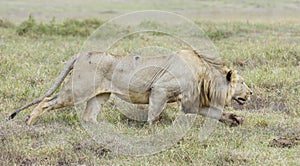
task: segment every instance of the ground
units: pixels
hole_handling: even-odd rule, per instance
[[[298,15],[299,1],[282,2],[278,0],[271,4],[267,1],[263,2],[236,2],[226,3],[226,1],[191,1],[183,5],[178,1],[170,5],[144,2],[141,6],[134,3],[125,4],[121,2],[115,5],[104,2],[96,2],[101,6],[97,12],[97,5],[93,5],[93,1],[89,1],[82,6],[79,2],[75,1],[72,8],[62,4],[55,3],[48,5],[41,3],[23,3],[19,1],[2,1],[0,27],[0,137],[0,165],[6,165],[10,164],[25,165],[35,164],[40,165],[76,164],[121,165],[162,165],[166,164],[181,165],[185,164],[200,165],[299,165],[300,143],[300,110],[299,106],[300,70],[300,32]],[[229,65],[239,70],[254,92],[254,96],[244,107],[233,103],[227,110],[246,117],[242,126],[231,128],[219,123],[206,140],[199,140],[199,131],[205,118],[198,116],[191,130],[173,147],[154,155],[139,157],[134,157],[118,155],[103,147],[93,140],[81,125],[76,111],[73,107],[56,110],[43,114],[33,126],[26,126],[24,122],[25,118],[30,112],[32,108],[26,110],[18,115],[14,120],[8,121],[8,116],[17,108],[41,95],[49,89],[63,67],[65,61],[77,53],[88,35],[106,20],[111,17],[128,11],[154,9],[174,11],[190,18],[203,29],[216,47],[220,56],[224,58]],[[105,106],[103,115],[118,131],[128,134],[135,134],[146,135],[162,131],[174,120],[175,113],[179,111],[171,105],[166,108],[157,126],[149,126],[145,123],[134,121],[127,118],[115,108],[112,101]],[[150,33],[143,36],[134,36],[123,40],[113,51],[126,53],[135,45],[141,45],[152,38]],[[36,21],[28,20],[30,12]],[[160,39],[161,44],[168,43],[164,39]],[[65,20],[68,18],[76,18],[77,20]],[[176,46],[165,45],[171,49]],[[65,10],[60,6],[65,6]]]

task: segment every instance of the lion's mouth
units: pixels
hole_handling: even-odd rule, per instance
[[[238,98],[234,98],[234,100],[238,102],[240,105],[244,105],[246,101],[246,99],[239,97]]]

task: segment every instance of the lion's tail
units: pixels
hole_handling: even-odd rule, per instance
[[[68,74],[73,68],[75,61],[76,63],[77,57],[74,57],[66,63],[64,70],[61,72],[59,76],[56,80],[55,84],[49,89],[47,93],[46,93],[42,96],[27,104],[19,108],[13,113],[9,116],[9,119],[13,119],[18,113],[27,108],[33,105],[40,103],[43,99],[52,95],[55,91],[62,83]]]

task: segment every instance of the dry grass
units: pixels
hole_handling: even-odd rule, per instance
[[[300,70],[300,50],[299,29],[298,25],[287,23],[257,23],[233,22],[221,23],[197,21],[212,39],[222,57],[227,60],[229,64],[240,71],[255,93],[252,102],[242,107],[234,104],[227,110],[246,117],[245,123],[241,127],[230,128],[219,123],[206,141],[199,141],[198,134],[204,118],[199,116],[192,129],[172,148],[153,155],[142,157],[134,157],[118,155],[101,146],[90,137],[80,123],[74,108],[66,108],[45,113],[33,126],[25,126],[24,117],[29,114],[31,109],[26,110],[20,114],[12,121],[7,121],[7,117],[18,107],[30,101],[44,93],[51,85],[63,66],[63,62],[78,52],[85,39],[84,35],[80,36],[70,34],[48,33],[48,31],[29,31],[25,34],[18,34],[18,25],[13,25],[7,21],[0,24],[0,119],[0,165],[16,165],[70,165],[74,164],[99,165],[109,165],[113,164],[128,165],[162,165],[166,164],[185,165],[294,165],[300,164],[299,157],[300,150],[299,143],[300,110],[299,106]],[[174,118],[174,112],[179,110],[169,108],[163,113],[163,117],[159,124],[153,128],[143,123],[129,120],[115,109],[112,104],[108,104],[103,112],[104,116],[120,131],[135,134],[145,134],[161,130],[168,126]],[[149,39],[149,33],[130,44],[143,44],[143,40]],[[120,42],[120,47],[127,47],[132,37]],[[284,143],[290,144],[290,146],[279,146],[282,138]]]

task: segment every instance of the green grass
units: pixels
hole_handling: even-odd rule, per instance
[[[234,128],[230,128],[219,123],[206,141],[199,141],[198,134],[204,118],[199,115],[192,129],[179,142],[169,149],[153,155],[141,157],[134,157],[118,155],[103,147],[93,140],[81,125],[76,111],[73,107],[56,110],[43,114],[32,127],[24,125],[24,119],[30,112],[32,108],[20,113],[13,121],[7,121],[8,116],[17,108],[41,95],[49,89],[63,67],[63,63],[79,51],[86,38],[102,21],[92,19],[84,20],[68,20],[58,23],[54,21],[39,23],[32,18],[19,24],[14,24],[6,20],[0,23],[0,140],[0,165],[7,165],[32,165],[69,165],[73,164],[100,165],[164,165],[168,164],[177,165],[296,165],[300,163],[299,157],[300,151],[299,142],[288,148],[283,148],[272,145],[273,139],[283,138],[300,142],[300,137],[299,78],[300,52],[299,29],[297,25],[286,22],[277,23],[221,22],[196,21],[212,40],[222,57],[227,61],[228,65],[237,69],[243,76],[254,92],[253,99],[242,108],[234,103],[227,110],[246,117],[244,125]],[[162,119],[157,126],[151,127],[144,123],[129,120],[109,102],[102,114],[113,124],[118,131],[130,134],[146,135],[160,131],[168,126],[178,111],[170,106],[162,115]],[[117,53],[128,53],[135,48],[144,46],[153,39],[157,39],[152,43],[173,50],[188,47],[161,34],[145,33],[141,35],[130,36],[120,41],[111,51]]]
[[[41,23],[37,23],[35,19],[31,16],[29,16],[28,20],[25,21],[16,27],[16,31],[18,35],[25,35],[29,34],[33,35],[55,35],[66,36],[70,35],[75,36],[85,36],[85,37],[89,35],[97,28],[102,24],[99,20],[93,19],[88,19],[81,21],[80,21],[73,19],[69,19],[65,21],[62,23],[56,23],[55,18],[55,17],[47,24]]]

